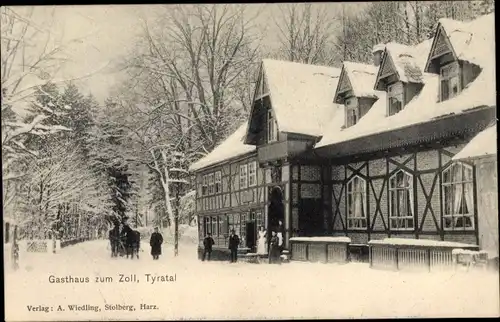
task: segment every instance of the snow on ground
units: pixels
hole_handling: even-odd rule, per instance
[[[300,318],[350,318],[499,316],[499,285],[498,274],[473,272],[410,273],[373,270],[363,263],[353,263],[344,265],[301,263],[295,262],[281,265],[217,262],[199,262],[196,256],[196,244],[181,243],[179,258],[174,258],[171,245],[166,246],[159,261],[153,261],[149,255],[149,247],[142,252],[139,260],[119,258],[111,259],[106,241],[100,240],[63,248],[58,254],[21,254],[21,269],[15,273],[6,266],[5,293],[6,320],[34,320],[39,321],[74,320],[239,319]],[[90,283],[68,284],[51,284],[48,277],[52,275],[58,277],[70,276],[91,278]],[[176,276],[176,282],[148,283],[144,274],[167,274]],[[72,304],[100,306],[101,312],[88,311],[70,312],[67,306]],[[136,274],[140,282],[128,283],[118,283],[119,274]],[[136,311],[120,310],[110,311],[104,309],[106,305],[133,305]],[[28,312],[27,305],[53,307],[53,312]],[[115,280],[111,283],[95,283],[97,276],[109,276]],[[156,310],[140,310],[140,304],[158,305]],[[66,310],[58,312],[58,304]]]

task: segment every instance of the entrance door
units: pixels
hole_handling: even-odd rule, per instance
[[[281,187],[277,186],[272,188],[269,198],[268,215],[268,220],[267,224],[268,230],[268,236],[271,236],[271,231],[276,231],[279,225],[280,220],[284,226],[284,211],[283,196]]]
[[[321,203],[321,199],[301,199],[299,209],[299,236],[319,236],[323,235],[323,219]]]
[[[250,248],[253,253],[254,249],[255,245],[256,247],[256,229],[255,220],[248,220],[246,224],[246,237],[247,235],[246,243],[246,247]]]

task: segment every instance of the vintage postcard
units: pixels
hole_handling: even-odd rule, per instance
[[[500,316],[495,45],[495,9],[493,0],[473,1],[403,1],[351,2],[33,6],[1,6],[1,94],[3,241],[6,321],[56,321],[332,319],[467,317],[496,317]]]

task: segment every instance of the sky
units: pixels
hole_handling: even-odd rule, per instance
[[[140,16],[150,17],[154,15],[157,5],[69,5],[67,6],[48,6],[36,8],[33,19],[45,25],[52,9],[55,8],[54,24],[52,27],[55,33],[61,35],[63,43],[75,39],[83,39],[80,43],[72,44],[68,53],[72,61],[65,64],[61,71],[61,76],[66,79],[78,78],[77,83],[84,93],[91,93],[102,103],[109,94],[112,87],[121,81],[123,74],[116,73],[112,66],[128,54],[134,45],[134,39],[140,30]],[[279,11],[277,4],[249,4],[247,10],[249,16],[260,12],[256,19],[255,23],[264,35],[263,44],[268,47],[276,46],[277,30],[273,19]],[[331,4],[332,8],[336,4]]]

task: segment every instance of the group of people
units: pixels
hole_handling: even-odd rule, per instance
[[[125,218],[120,225],[116,224],[109,232],[109,237],[111,248],[111,256],[114,257],[126,255],[126,258],[139,258],[140,242],[141,237],[139,232],[131,228]],[[159,231],[158,227],[155,227],[150,239],[151,253],[153,260],[158,260],[162,252],[163,237]]]
[[[267,242],[267,233],[262,225],[259,229],[257,245],[257,255],[264,255],[269,254],[269,263],[281,263],[281,254],[283,250],[283,226],[282,221],[279,221],[278,227],[271,232],[271,238]],[[228,243],[228,247],[230,251],[230,262],[233,263],[237,261],[237,256],[240,239],[233,228],[229,237]],[[203,243],[204,247],[204,253],[203,251],[202,261],[206,260],[210,261],[213,246],[215,243],[210,233],[207,233],[207,235],[204,239]]]
[[[275,264],[273,263],[281,264],[281,254],[283,250],[283,235],[284,233],[283,224],[280,220],[277,228],[271,231],[271,236],[268,243],[267,240],[267,233],[262,225],[260,228],[257,244],[257,255],[263,255],[268,254],[269,263]],[[268,249],[266,248],[269,244]]]

